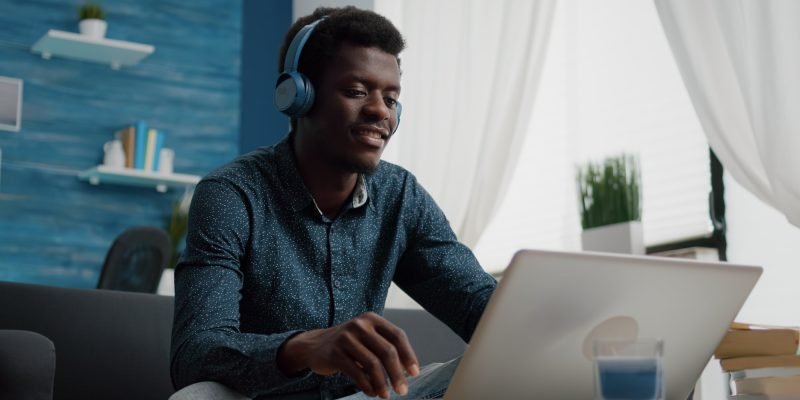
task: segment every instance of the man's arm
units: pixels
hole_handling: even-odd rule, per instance
[[[483,270],[471,250],[459,242],[444,214],[431,197],[414,179],[410,178],[407,190],[411,191],[407,198],[415,211],[408,216],[409,236],[408,246],[399,263],[394,279],[395,283],[428,311],[445,323],[465,341],[469,342],[475,328],[496,286],[496,280]]]
[[[239,304],[243,275],[239,268],[249,239],[250,220],[248,215],[246,201],[240,193],[224,182],[203,181],[196,188],[190,212],[186,248],[180,262],[176,268],[175,283],[175,311],[172,340],[171,369],[173,384],[178,388],[200,381],[211,380],[225,384],[249,396],[263,394],[299,381],[304,377],[290,377],[280,371],[276,363],[278,348],[298,330],[267,335],[240,332]]]

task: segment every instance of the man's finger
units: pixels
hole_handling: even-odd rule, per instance
[[[363,339],[366,347],[379,358],[391,382],[395,392],[404,396],[407,392],[407,382],[405,378],[404,369],[395,346],[383,337],[377,334],[367,336]]]
[[[344,357],[341,361],[340,370],[342,373],[349,377],[358,388],[368,396],[378,396],[380,393],[376,391],[371,382],[369,377],[355,359],[348,357]]]
[[[410,375],[415,376],[419,374],[419,363],[416,355],[404,331],[401,329],[389,323],[389,325],[376,325],[376,331],[394,346],[401,363],[405,369]]]
[[[362,373],[366,375],[374,391],[374,394],[384,398],[388,398],[390,393],[384,372],[384,367],[380,359],[361,343],[355,342],[347,351],[347,355],[360,365]]]

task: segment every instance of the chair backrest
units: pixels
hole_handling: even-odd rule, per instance
[[[138,292],[155,293],[163,271],[170,259],[171,255],[170,239],[164,230],[153,227],[134,227],[123,232],[113,243],[106,257],[100,276],[97,288]]]

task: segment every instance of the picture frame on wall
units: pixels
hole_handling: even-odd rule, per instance
[[[23,83],[21,79],[0,76],[0,130],[18,132],[21,128],[21,118]]]

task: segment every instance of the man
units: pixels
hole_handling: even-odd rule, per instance
[[[292,117],[290,134],[274,146],[257,149],[212,173],[198,184],[191,207],[186,249],[176,269],[175,316],[172,345],[172,380],[184,398],[198,398],[203,381],[234,399],[237,392],[255,398],[337,398],[362,390],[366,396],[389,397],[391,389],[403,396],[408,390],[406,375],[416,375],[420,367],[404,332],[380,316],[392,281],[468,341],[497,282],[481,268],[470,250],[458,242],[442,212],[409,172],[379,159],[399,122],[400,67],[398,55],[404,47],[403,37],[389,21],[374,13],[349,7],[340,9],[322,8],[296,22],[288,31],[281,53],[281,76],[277,85],[276,105]]]

